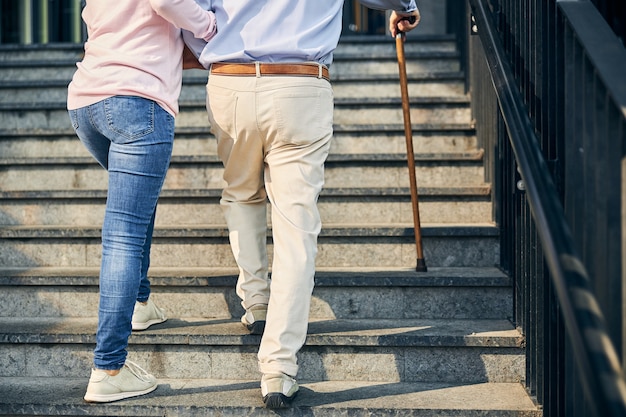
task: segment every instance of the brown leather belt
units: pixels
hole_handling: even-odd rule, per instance
[[[328,68],[322,65],[313,63],[300,63],[296,64],[276,63],[218,63],[211,64],[211,73],[222,75],[247,76],[261,76],[265,75],[282,76],[308,76],[312,77],[323,78],[330,81]]]

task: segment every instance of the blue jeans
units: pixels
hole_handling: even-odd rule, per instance
[[[71,122],[80,140],[94,157],[108,172],[108,189],[105,215],[102,230],[102,257],[100,273],[100,291],[98,324],[94,354],[95,368],[109,370],[120,369],[126,361],[128,340],[132,330],[131,323],[135,302],[147,300],[150,294],[150,283],[147,276],[150,259],[150,250],[157,202],[170,161],[174,135],[174,117],[151,100],[130,96],[115,96],[86,107],[69,111]]]

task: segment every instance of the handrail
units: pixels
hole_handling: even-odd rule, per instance
[[[585,53],[597,72],[599,78],[603,80],[609,93],[622,115],[626,120],[626,83],[624,83],[624,65],[617,65],[613,62],[602,59],[608,56],[620,57],[623,64],[624,48],[621,43],[607,43],[605,39],[610,38],[612,33],[608,26],[602,24],[603,20],[592,4],[588,2],[559,0],[557,4],[569,21],[580,42],[585,46]],[[579,27],[589,29],[590,26],[594,30],[579,31]]]
[[[517,87],[494,22],[485,0],[469,0],[479,36],[486,56],[496,94],[510,141],[526,191],[529,204],[537,229],[564,321],[581,374],[580,382],[598,416],[622,417],[626,415],[626,385],[617,354],[606,329],[605,320],[593,293],[585,266],[575,252],[571,231],[567,224],[561,203],[549,169],[544,158],[521,94]]]

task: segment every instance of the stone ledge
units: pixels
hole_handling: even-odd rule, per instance
[[[310,322],[305,346],[339,346],[358,347],[464,347],[519,348],[523,346],[524,338],[508,320],[414,319],[398,320],[370,319],[344,320],[323,320]],[[183,319],[170,319],[145,331],[133,332],[128,345],[193,345],[216,346],[257,346],[261,337],[249,335],[238,319],[187,318]],[[90,318],[0,318],[0,344],[56,344],[95,343],[96,317]]]
[[[80,200],[91,199],[106,199],[107,189],[75,189],[71,190],[26,190],[0,191],[0,200],[37,200],[42,199],[46,200],[55,199]],[[411,194],[409,188],[397,187],[364,187],[360,188],[324,188],[320,195],[320,199],[331,198],[367,197],[374,198],[400,198],[404,200]],[[430,187],[418,187],[419,198],[463,198],[490,199],[491,188],[489,184],[470,186]],[[210,188],[190,189],[164,189],[160,195],[160,199],[172,199],[179,198],[190,199],[221,198],[222,189],[216,188]]]
[[[315,278],[315,287],[376,287],[380,286],[419,287],[509,287],[513,284],[511,278],[497,268],[483,267],[467,268],[430,267],[426,273],[416,273],[413,268],[401,268],[381,270],[376,268],[321,268],[317,270]],[[17,285],[52,286],[98,286],[99,267],[0,267],[0,286]],[[234,287],[238,272],[236,268],[188,267],[151,267],[149,276],[153,286]]]
[[[62,239],[101,238],[100,226],[42,225],[33,226],[1,226],[0,231],[0,239]],[[404,224],[348,225],[334,225],[330,224],[322,228],[319,238],[374,238],[378,237],[393,238],[411,237],[414,233],[413,225]],[[492,238],[499,236],[499,229],[494,225],[454,225],[443,224],[439,225],[421,225],[421,236],[426,237],[435,237],[444,238],[448,237],[461,238],[467,237]],[[166,226],[156,227],[154,231],[154,238],[224,238],[228,236],[226,225],[218,224],[193,224],[188,226]],[[271,227],[268,227],[268,237],[271,237]]]
[[[153,393],[144,396],[106,404],[87,404],[82,399],[87,383],[87,378],[40,378],[0,378],[0,409],[2,414],[18,415],[157,416],[171,415],[182,416],[295,416],[328,417],[334,416],[365,417],[390,415],[408,417],[541,417],[542,413],[533,403],[519,383],[448,384],[444,383],[397,383],[334,381],[309,383],[300,381],[300,391],[291,408],[278,411],[266,410],[262,403],[258,381],[226,380],[164,379]]]
[[[351,133],[372,132],[383,132],[404,135],[404,128],[402,124],[372,124],[368,125],[360,124],[335,124],[333,128],[335,135]],[[75,137],[75,134],[71,128],[52,128],[48,129],[34,128],[22,128],[18,129],[4,128],[0,128],[0,139],[27,136],[70,136]],[[446,132],[461,133],[467,135],[474,135],[475,131],[472,125],[468,123],[413,123],[412,128],[413,132]],[[178,135],[210,135],[208,122],[206,126],[177,126],[174,132]]]

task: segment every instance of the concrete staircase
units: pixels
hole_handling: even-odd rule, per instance
[[[511,323],[513,292],[510,278],[496,268],[499,257],[499,232],[492,220],[491,189],[483,180],[482,150],[477,147],[453,39],[442,35],[409,38],[406,49],[423,241],[428,273],[415,273],[416,262],[395,45],[391,38],[346,38],[340,43],[331,72],[335,91],[335,137],[326,172],[326,187],[319,199],[324,225],[319,241],[318,268],[308,338],[299,356],[301,391],[292,409],[275,412],[262,407],[256,359],[259,337],[247,335],[239,321],[242,310],[234,290],[236,272],[219,203],[221,172],[204,107],[206,72],[186,71],[172,163],[158,209],[151,273],[155,300],[168,311],[168,322],[133,334],[130,340],[130,358],[159,377],[162,385],[148,396],[97,406],[82,401],[90,369],[95,338],[98,293],[99,239],[107,186],[106,173],[91,159],[72,131],[65,108],[66,87],[82,52],[81,46],[0,47],[0,415],[213,416],[273,415],[296,416],[456,416],[541,417],[520,382],[525,376],[524,338]]]

